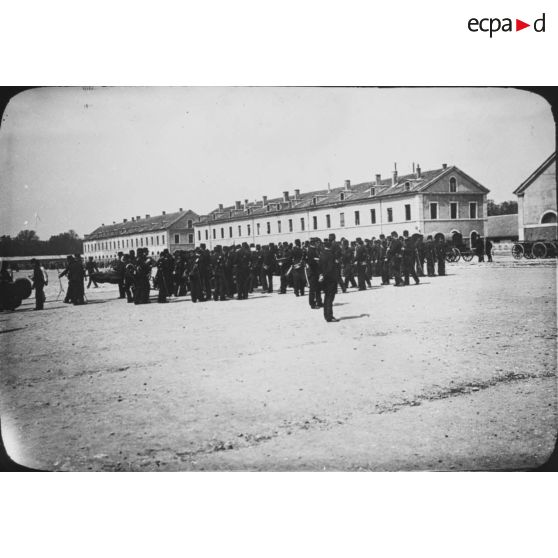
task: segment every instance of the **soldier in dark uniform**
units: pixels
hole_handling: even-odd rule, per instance
[[[287,243],[283,243],[280,247],[276,256],[276,264],[279,272],[280,278],[280,287],[279,294],[286,294],[287,288],[287,273],[290,269],[292,262],[290,251]]]
[[[271,294],[273,291],[273,277],[276,267],[275,245],[272,243],[264,247],[262,251],[262,286],[264,291]]]
[[[185,269],[186,271],[186,255],[184,251],[177,251],[175,259],[175,265],[173,273],[174,289],[174,295],[177,297],[182,296],[186,296],[187,292],[186,277]]]
[[[436,257],[438,268],[438,276],[445,276],[445,256],[446,250],[445,239],[442,237],[437,237],[434,244]]]
[[[212,295],[211,290],[211,280],[210,257],[209,251],[206,249],[206,245],[203,242],[200,246],[200,254],[198,263],[202,287],[203,298],[198,299],[201,301],[210,300]]]
[[[492,254],[492,250],[493,246],[491,241],[487,238],[485,242],[485,252],[487,257],[487,261],[489,262],[493,262]]]
[[[319,281],[320,270],[319,265],[319,239],[315,238],[311,238],[309,243],[306,256],[306,270],[308,278],[309,288],[309,304],[312,309],[323,307],[323,304],[321,296],[321,284]]]
[[[84,287],[85,271],[80,257],[77,254],[72,260],[68,267],[68,277],[69,285],[68,290],[72,292],[72,303],[75,305],[81,305],[85,304],[84,295]]]
[[[436,246],[435,245],[432,238],[432,235],[428,235],[424,246],[425,258],[426,258],[427,272],[428,277],[434,277],[435,275]]]
[[[74,294],[72,291],[72,286],[68,280],[68,284],[65,297],[63,301],[64,303],[68,304],[73,302],[73,298]],[[70,265],[73,261],[73,256],[69,255],[66,258],[65,269],[59,274],[59,278],[64,276],[68,276]]]
[[[415,284],[419,284],[419,280],[415,271],[416,257],[416,252],[413,240],[409,236],[408,231],[404,231],[403,235],[402,260],[402,265],[404,285],[409,285],[409,275],[413,277]]]
[[[295,296],[304,296],[306,281],[305,270],[304,253],[302,249],[300,239],[295,239],[295,245],[292,250],[292,268],[293,284]]]
[[[119,289],[119,298],[123,300],[126,296],[124,286],[124,271],[123,252],[118,252],[117,259],[113,262],[112,266],[114,270],[118,273],[119,279],[118,287]]]
[[[389,263],[394,277],[395,285],[393,286],[402,286],[401,275],[402,246],[402,242],[398,238],[397,232],[392,231],[389,246],[386,252],[386,263]]]
[[[341,255],[341,261],[342,269],[344,277],[344,281],[341,288],[345,293],[349,285],[354,288],[357,288],[357,285],[355,281],[354,274],[353,263],[354,265],[354,252],[352,248],[349,244],[348,240],[344,239],[342,242]]]
[[[157,272],[156,279],[158,287],[158,303],[166,303],[168,302],[167,298],[172,294],[172,273],[174,265],[174,262],[172,257],[168,251],[168,249],[164,249],[160,256],[159,260],[157,263]]]
[[[365,246],[364,246],[366,254],[365,282],[367,287],[370,288],[372,287],[371,283],[373,272],[373,264],[372,266],[373,258],[373,251],[374,253],[373,243],[369,239],[365,239]]]
[[[128,303],[134,303],[134,284],[135,266],[129,254],[123,254],[124,270],[124,287],[126,298]]]
[[[475,243],[475,251],[478,258],[478,262],[484,262],[484,242],[482,238],[483,237],[477,236]]]
[[[236,253],[235,264],[237,288],[237,300],[244,300],[248,298],[248,287],[250,271],[250,252],[247,244],[243,243],[238,249]]]
[[[140,248],[137,252],[137,258],[136,269],[134,279],[134,304],[145,304],[150,303],[149,294],[150,296],[150,284],[151,264],[144,250]]]
[[[332,241],[326,238],[319,260],[319,266],[320,272],[319,281],[324,292],[324,317],[327,322],[336,322],[340,321],[334,317],[332,308],[334,299],[336,294],[339,275],[339,270],[332,247]]]
[[[250,268],[249,289],[249,293],[253,293],[254,289],[258,288],[259,280],[261,273],[261,256],[260,245],[256,246],[255,248],[253,244],[250,247]]]
[[[361,291],[366,290],[365,276],[366,272],[367,258],[367,254],[362,240],[360,237],[356,239],[356,244],[355,263],[357,270],[358,290]]]
[[[416,273],[418,277],[424,277],[424,270],[425,252],[423,240],[423,235],[417,235],[415,242],[415,251],[416,261],[415,263]]]
[[[98,288],[98,285],[92,276],[94,273],[99,271],[97,264],[93,259],[94,258],[90,256],[87,261],[85,265],[85,269],[86,269],[89,280],[87,286],[88,290],[93,282],[94,288]]]
[[[227,246],[222,247],[223,259],[224,272],[225,280],[226,296],[232,299],[235,293],[234,274],[234,258],[231,249]]]
[[[213,297],[214,301],[225,301],[227,293],[226,286],[227,285],[225,273],[225,260],[221,246],[215,246],[214,253],[212,256],[212,267],[214,271],[215,285]]]
[[[194,304],[203,296],[202,292],[201,277],[200,268],[201,252],[201,248],[196,248],[191,263],[188,273],[190,281],[191,299]]]
[[[38,261],[34,258],[30,261],[33,265],[32,285],[35,290],[35,310],[42,310],[44,306],[45,296],[44,291],[44,287],[46,283],[45,277]]]

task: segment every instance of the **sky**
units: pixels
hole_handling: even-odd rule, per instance
[[[0,234],[16,235],[21,229],[34,229],[42,240],[73,228],[81,237],[101,225],[141,215],[189,209],[203,215],[221,204],[231,205],[238,200],[280,196],[284,190],[309,190],[341,186],[346,178],[353,183],[374,180],[375,175],[390,176],[395,163],[400,174],[410,173],[414,162],[424,170],[440,168],[443,163],[457,166],[492,191],[488,197],[499,202],[515,198],[512,191],[555,150],[555,126],[548,102],[532,93],[509,88],[318,88],[282,87],[59,88],[51,87],[24,91],[11,99],[4,112],[0,129]]]

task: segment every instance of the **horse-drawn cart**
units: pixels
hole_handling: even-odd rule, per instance
[[[511,249],[513,258],[518,260],[524,257],[527,259],[533,259],[554,258],[558,256],[558,241],[539,240],[537,241],[519,241],[513,244],[512,249]]]

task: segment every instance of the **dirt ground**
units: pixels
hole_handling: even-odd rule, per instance
[[[336,295],[334,312],[340,323],[326,323],[320,310],[310,310],[306,298],[256,292],[246,301],[191,303],[189,295],[164,305],[135,306],[118,299],[115,285],[87,290],[89,305],[75,307],[55,301],[60,286],[52,271],[44,312],[35,312],[32,297],[13,313],[0,313],[0,346],[2,353],[0,396],[3,439],[12,458],[29,467],[48,470],[470,470],[530,468],[544,463],[554,447],[558,426],[556,370],[556,262],[516,262],[503,255],[492,264],[462,263],[449,265],[447,277],[424,278],[420,285],[405,288],[381,287],[376,277],[371,290]]]

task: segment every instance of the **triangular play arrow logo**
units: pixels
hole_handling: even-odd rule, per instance
[[[523,20],[516,19],[516,31],[519,31],[526,28],[530,26],[531,25],[522,21]]]

